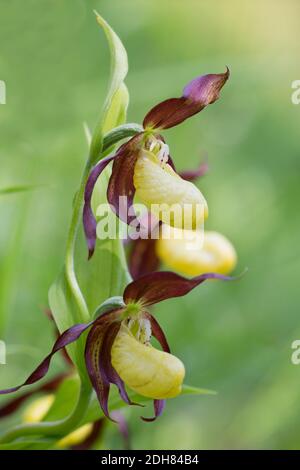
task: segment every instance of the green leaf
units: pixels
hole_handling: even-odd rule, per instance
[[[118,89],[114,94],[111,100],[110,106],[107,110],[103,123],[102,130],[102,135],[104,135],[114,128],[122,124],[126,121],[126,114],[129,102],[129,93],[125,83],[121,83],[120,87]]]
[[[73,375],[66,378],[60,385],[58,389],[55,394],[55,400],[52,405],[47,414],[44,416],[43,421],[53,421],[63,419],[69,414],[71,413],[76,403],[79,391],[80,385],[79,377],[77,375]]]
[[[96,125],[92,139],[90,154],[95,161],[101,152],[102,144],[103,134],[112,128],[124,122],[126,118],[126,114],[129,98],[128,92],[126,87],[123,83],[128,71],[128,63],[126,51],[120,39],[104,19],[95,11],[98,24],[102,27],[108,41],[111,55],[111,71],[110,84],[105,103],[98,124]]]

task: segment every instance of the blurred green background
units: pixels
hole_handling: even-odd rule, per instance
[[[300,338],[299,305],[300,252],[299,243],[299,137],[300,107],[291,103],[291,82],[300,78],[299,57],[300,32],[299,28],[300,6],[298,1],[253,0],[249,2],[209,0],[42,0],[0,0],[0,77],[7,85],[7,105],[0,105],[0,188],[16,184],[43,184],[36,191],[0,197],[0,339],[5,339],[8,348],[7,365],[0,365],[0,387],[19,383],[48,351],[52,342],[52,329],[42,312],[47,305],[47,291],[62,265],[73,194],[77,187],[87,151],[82,122],[94,125],[105,93],[109,72],[109,58],[107,44],[92,12],[95,7],[119,34],[128,51],[130,68],[127,83],[131,98],[129,121],[140,122],[147,111],[160,100],[179,95],[184,84],[198,74],[223,71],[228,64],[232,75],[219,102],[175,129],[165,132],[178,169],[194,167],[201,156],[207,151],[211,171],[200,184],[209,204],[210,216],[206,227],[224,232],[234,243],[239,255],[239,272],[247,265],[250,269],[241,281],[229,284],[207,283],[184,298],[166,302],[156,307],[156,313],[167,334],[174,353],[184,361],[187,371],[186,383],[217,390],[219,395],[211,397],[182,397],[169,401],[163,418],[151,425],[139,421],[140,410],[131,410],[130,425],[133,447],[147,449],[300,448],[300,368],[291,364],[291,342]],[[109,448],[118,448],[121,444],[114,427],[110,427],[105,444]],[[59,358],[53,362],[52,373],[64,367]]]

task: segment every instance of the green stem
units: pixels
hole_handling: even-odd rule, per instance
[[[85,414],[91,398],[91,386],[81,385],[81,386],[77,403],[72,413],[67,417],[61,420],[50,422],[43,422],[28,424],[22,424],[15,427],[10,430],[1,437],[0,444],[8,443],[18,438],[35,435],[36,436],[40,435],[54,437],[58,438],[66,435],[73,431],[81,422]]]
[[[80,221],[82,210],[83,199],[86,182],[91,169],[99,158],[99,155],[90,154],[84,170],[79,189],[75,197],[71,222],[67,242],[65,265],[65,271],[69,286],[78,306],[80,317],[74,319],[77,321],[81,321],[85,322],[89,321],[90,317],[89,311],[85,300],[79,286],[75,273],[74,258],[74,254],[77,231]],[[138,124],[126,124],[115,128],[103,137],[102,155],[109,151],[115,144],[124,139],[135,135],[144,129]]]

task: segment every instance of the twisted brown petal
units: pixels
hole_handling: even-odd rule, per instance
[[[134,167],[140,151],[143,136],[143,132],[135,136],[128,142],[122,145],[118,151],[115,157],[107,191],[107,198],[118,217],[123,221],[128,224],[135,219],[135,215],[133,212],[129,215],[128,211],[132,206],[135,192],[135,188],[133,183]]]
[[[89,258],[93,255],[95,247],[96,239],[96,220],[92,210],[91,203],[93,191],[96,183],[99,177],[108,164],[116,157],[116,155],[105,158],[99,161],[93,168],[89,176],[86,184],[84,198],[83,219],[83,223],[85,235],[88,247],[89,254]]]
[[[51,360],[54,354],[64,348],[78,339],[84,331],[85,331],[91,326],[93,322],[86,324],[78,324],[73,326],[62,333],[56,341],[51,351],[26,380],[23,384],[8,389],[0,390],[0,394],[6,394],[10,393],[15,392],[24,386],[32,384],[38,381],[44,377],[48,372]]]
[[[186,180],[187,181],[193,182],[202,177],[208,172],[209,168],[208,164],[205,160],[204,162],[200,162],[199,166],[193,170],[187,170],[180,172],[179,173],[180,177]]]
[[[148,422],[152,422],[162,415],[164,409],[166,404],[166,400],[155,400],[153,401],[154,407],[154,417],[149,418],[141,417],[142,420]]]
[[[206,273],[190,279],[181,276],[172,272],[166,271],[164,272],[157,272],[146,275],[132,282],[126,287],[123,296],[125,304],[126,303],[141,301],[145,307],[170,298],[183,296],[208,279],[232,280],[234,278],[214,273]]]
[[[219,97],[220,91],[230,76],[228,67],[225,73],[217,74],[209,74],[198,77],[192,81],[184,88],[182,97],[168,99],[160,103],[150,110],[146,116],[143,123],[145,130],[146,128],[159,129],[167,129],[176,126],[188,118],[204,109],[208,105],[214,103]]]

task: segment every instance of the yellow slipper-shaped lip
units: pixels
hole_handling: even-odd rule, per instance
[[[202,225],[204,220],[208,215],[208,208],[206,200],[198,188],[192,183],[181,178],[172,168],[168,163],[162,165],[156,155],[149,151],[142,149],[135,165],[134,174],[134,184],[136,191],[136,195],[148,208],[153,213],[162,221],[178,228],[187,228],[194,229]]]
[[[155,349],[150,345],[146,345],[139,342],[125,325],[122,325],[113,345],[111,352],[111,357],[112,365],[125,383],[133,390],[141,395],[155,399],[163,399],[177,396],[181,392],[181,388],[185,373],[184,365],[180,360],[171,354]]]

